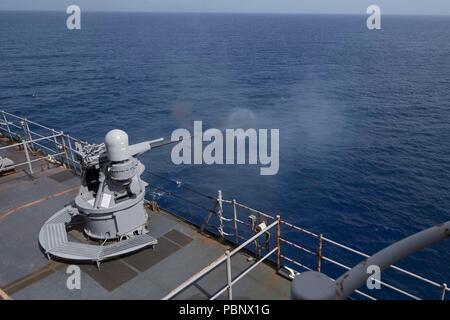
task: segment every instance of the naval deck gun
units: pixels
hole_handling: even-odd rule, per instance
[[[82,172],[80,192],[75,199],[75,204],[80,214],[85,216],[85,233],[91,238],[100,240],[121,239],[129,238],[146,232],[147,214],[143,206],[146,183],[139,178],[146,168],[136,157],[150,150],[152,145],[164,139],[158,139],[144,142],[133,145],[128,145],[128,135],[123,131],[118,129],[109,131],[105,138],[105,143],[98,145],[88,145],[83,147],[80,153],[82,168]]]
[[[70,260],[90,260],[99,263],[104,260],[135,251],[147,246],[154,246],[158,241],[148,234],[148,215],[144,207],[145,188],[148,184],[140,178],[146,167],[138,160],[138,156],[150,150],[156,144],[163,141],[162,138],[129,145],[128,136],[123,130],[113,129],[106,134],[104,143],[83,145],[78,148],[81,167],[81,185],[78,194],[70,205],[59,211],[47,221],[41,229],[39,237],[41,246],[45,251],[49,259],[53,256]],[[72,224],[76,216],[81,217],[83,230],[88,239],[101,241],[99,245],[69,241],[67,235],[67,230]],[[105,245],[108,240],[116,240],[113,244]]]

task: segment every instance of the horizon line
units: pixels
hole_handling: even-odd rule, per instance
[[[82,12],[99,13],[124,13],[147,14],[151,13],[170,14],[222,14],[226,15],[230,14],[267,15],[337,15],[360,16],[367,16],[367,13],[362,13],[328,12],[277,12],[237,11],[217,12],[219,11],[148,11],[120,10],[92,10],[88,9],[86,10],[82,10]],[[382,13],[383,16],[413,16],[436,17],[449,17],[450,13],[446,14],[408,13]],[[46,10],[25,9],[0,9],[0,12],[31,12],[35,13],[44,12],[62,12],[66,14],[65,10],[50,9]]]

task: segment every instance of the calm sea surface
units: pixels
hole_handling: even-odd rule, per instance
[[[259,176],[259,166],[174,166],[170,158],[170,147],[158,149],[141,157],[149,171],[204,193],[214,195],[220,188],[228,200],[233,198],[264,211],[281,214],[284,219],[371,254],[395,241],[429,226],[449,220],[450,194],[450,17],[383,17],[381,31],[367,31],[365,16],[165,14],[120,14],[82,13],[82,31],[68,31],[65,25],[66,13],[0,13],[0,108],[26,117],[92,142],[101,142],[107,130],[118,127],[127,130],[133,142],[170,135],[173,129],[183,127],[192,130],[193,120],[203,120],[205,127],[280,128],[280,170],[277,176]],[[146,172],[145,178],[154,188],[149,188],[149,197],[156,196],[163,205],[198,220],[204,213],[192,203],[183,203],[180,197],[188,198],[197,205],[211,207],[211,201]],[[398,264],[439,282],[450,281],[450,242],[422,251]],[[437,298],[440,291],[419,286],[417,282],[388,271],[386,275],[391,283],[399,284],[424,297]],[[326,245],[325,254],[337,254],[344,260],[355,264],[358,260]],[[335,276],[339,271],[325,263],[323,271]],[[392,298],[399,297],[388,289],[379,296]],[[313,262],[303,255],[291,253],[306,262]]]

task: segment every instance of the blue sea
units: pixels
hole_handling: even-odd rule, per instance
[[[0,12],[0,108],[26,117],[91,142],[101,142],[108,129],[119,128],[127,131],[133,143],[170,135],[176,127],[192,130],[193,120],[203,120],[204,127],[229,128],[280,128],[280,170],[276,176],[261,176],[257,165],[173,165],[170,157],[171,147],[160,148],[141,156],[148,170],[144,177],[150,184],[148,197],[157,197],[161,204],[197,221],[207,215],[199,206],[213,207],[210,200],[166,180],[176,181],[203,194],[214,196],[219,188],[227,199],[233,199],[271,214],[279,214],[286,220],[367,253],[372,253],[404,237],[433,225],[449,220],[450,198],[450,17],[402,16],[382,16],[382,31],[369,31],[366,26],[366,16],[322,15],[197,14],[129,13],[82,13],[81,31],[66,30],[66,12]],[[440,283],[450,281],[450,241],[422,251],[397,264]],[[389,281],[425,298],[439,298],[439,290],[387,271]],[[361,260],[325,244],[324,253],[330,256],[335,254],[352,264]],[[334,276],[344,271],[324,263],[322,271]],[[378,296],[388,298],[400,298],[395,292],[385,288]],[[311,262],[301,254],[290,251],[302,261]]]

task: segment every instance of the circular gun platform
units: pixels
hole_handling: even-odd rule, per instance
[[[148,234],[143,234],[124,240],[110,244],[100,244],[96,245],[69,240],[67,228],[78,214],[78,210],[72,206],[67,206],[53,215],[52,217],[48,219],[42,227],[39,233],[39,241],[40,245],[47,255],[48,258],[55,257],[67,260],[76,261],[90,261],[95,262],[98,266],[102,261],[115,258],[144,248],[150,246],[154,247],[157,243],[157,240]]]

